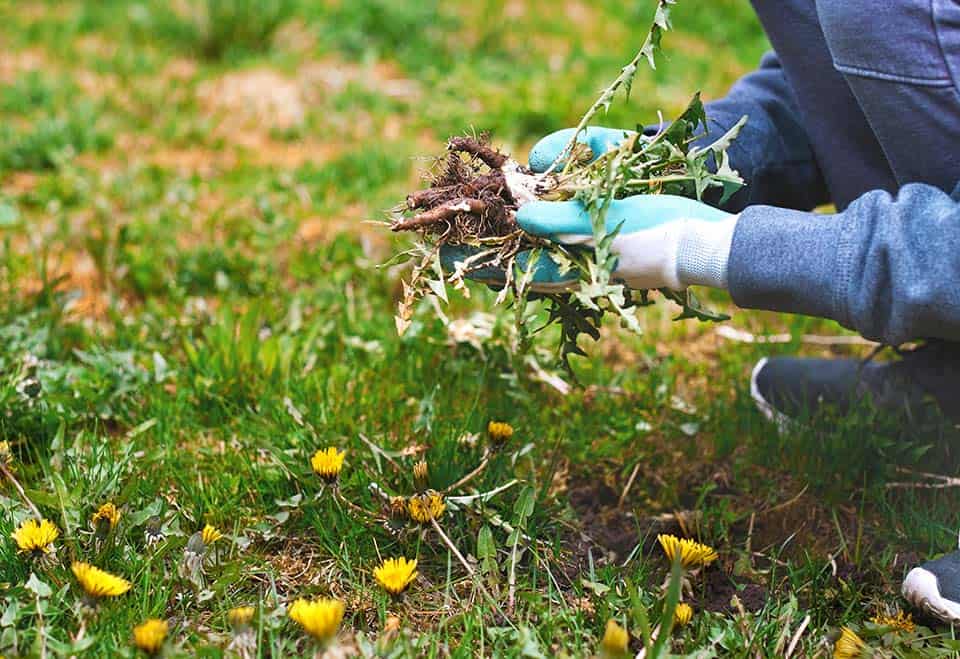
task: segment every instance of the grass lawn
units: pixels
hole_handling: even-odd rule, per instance
[[[409,243],[374,223],[411,190],[449,135],[487,129],[505,150],[522,155],[543,134],[572,125],[644,39],[653,2],[515,0],[220,1],[0,0],[0,439],[10,447],[0,480],[0,652],[5,656],[134,656],[132,628],[150,617],[167,621],[166,656],[305,656],[318,646],[287,613],[297,598],[333,597],[345,606],[337,648],[370,656],[586,656],[596,653],[609,619],[629,628],[633,653],[673,607],[662,587],[672,571],[656,539],[660,532],[695,538],[717,550],[719,558],[690,576],[683,598],[695,611],[688,625],[658,631],[661,653],[707,657],[830,656],[842,625],[892,656],[960,656],[953,630],[917,615],[913,631],[871,622],[900,612],[899,581],[915,562],[953,549],[957,538],[957,491],[910,486],[920,471],[954,474],[959,459],[951,443],[922,444],[861,415],[779,435],[753,408],[747,385],[751,367],[764,354],[867,355],[869,345],[813,345],[802,337],[847,335],[831,322],[735,309],[722,294],[710,301],[733,315],[727,326],[760,335],[786,334],[779,344],[748,343],[719,336],[716,325],[670,321],[676,310],[663,301],[642,311],[643,337],[610,328],[573,363],[580,386],[570,387],[513,356],[512,310],[497,308],[483,286],[443,307],[450,329],[425,302],[402,339],[393,326],[404,267],[378,267]],[[658,69],[639,73],[630,101],[615,103],[605,123],[629,128],[681,110],[696,89],[714,99],[758,61],[768,44],[746,0],[680,0]],[[94,602],[79,587],[72,563],[86,562],[130,580],[129,592]],[[32,505],[59,529],[55,553],[20,552],[10,534],[33,515]],[[416,558],[418,575],[400,597],[386,593],[373,574],[383,558]],[[310,457],[329,446],[346,453],[337,484],[315,474]],[[515,431],[502,447],[490,450],[489,421],[508,422]],[[436,522],[416,523],[430,507],[425,489],[447,494]],[[231,624],[228,612],[242,606],[256,607],[250,624]],[[118,521],[91,518],[107,501],[118,507]],[[539,336],[536,354],[548,354],[557,337]]]

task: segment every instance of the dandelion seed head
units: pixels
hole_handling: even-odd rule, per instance
[[[162,528],[163,521],[160,515],[155,515],[148,520],[144,528],[144,537],[147,548],[153,548],[165,539],[165,535]]]

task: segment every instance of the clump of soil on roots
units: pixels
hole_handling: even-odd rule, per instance
[[[486,136],[475,137],[463,136],[448,140],[446,156],[438,159],[428,177],[431,186],[408,195],[405,210],[415,214],[394,220],[392,231],[418,231],[431,237],[434,242],[441,245],[476,244],[481,240],[500,239],[505,252],[515,253],[521,248],[534,244],[534,239],[521,231],[516,223],[515,214],[520,205],[538,198],[553,186],[553,177],[534,174],[511,158],[490,146]]]

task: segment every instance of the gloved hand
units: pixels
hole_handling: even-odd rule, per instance
[[[736,217],[695,200],[669,195],[639,195],[611,202],[605,218],[608,233],[620,227],[610,246],[618,261],[612,276],[634,289],[668,288],[680,291],[688,285],[703,285],[726,288],[726,270]],[[566,244],[593,245],[590,215],[579,201],[554,202],[536,201],[521,206],[517,213],[518,224],[526,232]],[[540,272],[538,268],[532,289],[538,290]]]
[[[574,128],[567,128],[552,133],[540,139],[529,152],[528,165],[533,172],[542,173],[550,167],[569,141],[575,130]],[[589,145],[595,159],[620,144],[627,137],[633,135],[635,131],[620,129],[591,126],[585,129],[578,135],[577,142]],[[557,167],[561,167],[564,163],[560,162]]]
[[[612,202],[605,218],[608,232],[620,228],[610,247],[619,259],[613,275],[634,289],[667,288],[679,290],[691,284],[727,288],[727,262],[737,217],[697,201],[672,195],[639,195]],[[593,245],[590,216],[579,201],[553,202],[535,201],[521,206],[517,213],[518,224],[529,233],[566,244]],[[560,274],[558,266],[544,254],[537,264],[532,289],[538,292],[560,292],[575,288],[577,279],[574,273]],[[563,129],[543,138],[530,150],[529,167],[536,172],[546,171],[567,144],[574,129]],[[632,131],[599,127],[589,127],[578,136],[578,141],[588,144],[596,158],[625,139]],[[504,283],[503,273],[491,268],[471,273],[471,278],[493,285]],[[447,268],[455,261],[461,261],[471,253],[468,249],[446,247],[440,252]],[[519,265],[526,268],[526,254],[517,256]]]

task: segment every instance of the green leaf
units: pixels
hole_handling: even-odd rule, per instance
[[[534,488],[528,485],[523,488],[514,506],[514,512],[516,521],[515,526],[521,527],[533,512],[535,504],[536,493]]]
[[[30,576],[25,584],[25,587],[32,592],[39,598],[44,598],[49,597],[52,593],[52,589],[45,583],[38,578],[35,573],[31,572]]]

